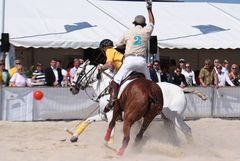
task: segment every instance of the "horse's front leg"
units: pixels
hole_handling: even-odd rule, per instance
[[[111,138],[112,135],[111,135],[116,123],[116,120],[120,112],[121,112],[120,109],[118,102],[116,102],[113,110],[112,118],[110,122],[106,133],[104,138],[105,140],[105,141],[109,142]]]
[[[87,128],[89,124],[94,123],[92,122],[102,121],[104,117],[101,113],[98,114],[92,117],[90,117],[80,123],[80,124],[76,129],[76,130],[73,135],[71,139],[69,140],[72,142],[76,142],[78,139],[79,135],[81,135],[86,128]]]

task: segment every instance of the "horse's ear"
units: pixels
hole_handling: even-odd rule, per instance
[[[98,80],[101,79],[101,73],[99,71],[96,76],[96,77]]]

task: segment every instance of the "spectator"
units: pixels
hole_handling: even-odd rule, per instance
[[[57,68],[57,60],[56,58],[52,58],[50,63],[50,67],[48,67],[45,71],[45,75],[46,85],[49,86],[55,86],[53,87],[61,86],[61,81],[62,83],[63,77],[62,72],[60,68]]]
[[[8,86],[9,82],[9,77],[10,77],[8,72],[9,71],[5,69],[5,65],[3,60],[0,60],[0,85],[2,85],[4,87]]]
[[[147,66],[149,70],[153,69],[153,67],[152,63],[148,63]]]
[[[176,67],[175,72],[176,73],[173,73],[170,77],[170,83],[172,83],[181,87],[182,88],[183,88],[187,86],[187,83],[184,75],[180,73],[182,72],[182,70],[180,66],[180,65]]]
[[[37,63],[35,67],[36,68],[32,74],[32,85],[45,85],[45,74],[43,70],[43,65],[41,63]]]
[[[181,58],[180,60],[179,58],[179,65],[182,70],[183,73],[185,70],[185,59]]]
[[[153,81],[157,83],[158,82],[167,82],[167,78],[166,74],[164,74],[160,68],[160,62],[157,60],[155,60],[153,64],[153,69],[150,69],[150,76],[152,80]]]
[[[18,65],[16,65],[16,71],[11,78],[9,84],[10,87],[22,87],[31,86],[30,82],[24,73],[24,69],[22,65],[20,64]]]
[[[212,74],[211,65],[211,61],[210,59],[206,59],[204,62],[204,66],[205,67],[201,68],[199,75],[199,81],[201,86],[206,87],[210,86],[212,83],[212,78],[213,78]]]
[[[72,82],[72,81],[75,75],[77,70],[81,64],[81,63],[80,59],[76,58],[75,57],[73,64],[74,66],[70,69],[69,74],[69,80],[71,84]]]
[[[57,69],[60,69],[61,71],[61,73],[63,77],[63,79],[60,83],[61,86],[66,86],[68,85],[64,83],[68,82],[66,81],[67,79],[67,71],[66,70],[62,68],[62,64],[61,60],[57,59],[57,61],[56,65]]]
[[[224,59],[226,60],[223,61],[223,65],[222,68],[223,72],[225,72],[229,73],[229,69],[230,65],[229,62],[230,64],[229,60]]]
[[[222,67],[222,65],[220,64],[217,66],[216,67],[217,71],[214,75],[214,84],[216,88],[223,87],[227,86],[226,85],[227,82],[230,86],[235,86],[231,81],[229,77],[227,72],[223,72]]]
[[[237,64],[232,64],[231,69],[229,75],[229,77],[232,83],[236,86],[240,86],[240,77],[239,68]]]
[[[186,63],[185,66],[185,71],[182,71],[182,73],[185,77],[186,81],[189,87],[190,86],[196,86],[195,75],[194,71],[191,69],[191,64],[190,63]]]
[[[16,66],[22,64],[22,63],[21,59],[17,58],[18,59],[15,59],[14,63],[14,67],[10,69],[9,73],[11,78],[13,75],[17,70]]]

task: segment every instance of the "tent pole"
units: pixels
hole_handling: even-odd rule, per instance
[[[5,0],[2,0],[2,33],[4,33],[4,29],[5,25],[4,22],[5,24]]]

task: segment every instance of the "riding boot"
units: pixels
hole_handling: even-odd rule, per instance
[[[120,87],[115,81],[111,81],[109,92],[110,94],[110,99],[107,105],[105,106],[104,111],[106,113],[110,111],[113,107],[115,102],[117,99],[119,88]]]

